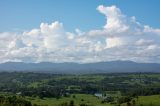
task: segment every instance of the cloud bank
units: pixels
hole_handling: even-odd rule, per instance
[[[66,32],[63,24],[57,21],[50,24],[46,23],[41,23],[39,28],[33,29],[29,31],[26,31],[22,33],[18,33],[4,32],[0,33],[0,57],[1,63],[9,61],[28,62],[70,62],[78,62],[82,63],[95,62],[105,61],[122,60],[129,60],[139,62],[153,62],[160,63],[160,29],[156,29],[151,27],[147,25],[143,25],[137,21],[135,17],[128,17],[122,13],[120,9],[115,6],[115,5],[107,7],[101,5],[97,7],[97,11],[98,11],[106,17],[106,22],[102,29],[97,30],[95,29],[86,32],[82,32],[80,29],[75,29],[75,32]]]

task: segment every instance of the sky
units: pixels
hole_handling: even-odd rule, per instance
[[[97,62],[104,61],[127,60],[138,62],[160,63],[160,14],[158,14],[160,10],[159,6],[160,2],[159,0],[99,0],[30,0],[1,0],[0,3],[0,58],[2,63],[10,61],[27,62],[76,62],[80,63]]]

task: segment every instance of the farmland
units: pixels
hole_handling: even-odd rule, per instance
[[[21,72],[1,72],[0,77],[0,92],[1,97],[5,102],[1,103],[5,104],[6,100],[4,99],[19,101],[27,103],[30,102],[30,105],[37,106],[70,106],[71,104],[75,106],[129,106],[127,105],[134,106],[158,106],[160,99],[160,73],[119,73],[97,74],[67,74],[35,73],[29,72],[25,73]],[[24,105],[19,105],[22,106]]]

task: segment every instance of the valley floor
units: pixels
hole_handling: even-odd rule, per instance
[[[86,74],[82,75],[66,74],[61,74],[41,73],[37,73],[29,72],[31,73],[13,72],[12,73],[6,72],[0,72],[0,106],[160,106],[160,73],[119,73],[97,74]]]
[[[93,95],[85,94],[75,94],[68,97],[63,97],[58,99],[54,98],[46,98],[42,99],[38,98],[26,97],[27,100],[31,101],[32,104],[46,105],[49,106],[58,106],[63,103],[66,102],[69,104],[70,101],[73,100],[75,105],[76,106],[80,106],[80,104],[87,104],[89,106],[115,106],[115,104],[107,103],[102,103],[102,99],[98,98]],[[139,98],[137,99],[135,98],[136,103],[135,103],[136,105],[134,106],[160,106],[160,95],[153,95],[151,96],[139,96]],[[120,106],[128,106],[127,103],[125,103]]]

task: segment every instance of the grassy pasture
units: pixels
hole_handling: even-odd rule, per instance
[[[80,94],[75,94],[75,98],[74,99],[72,94],[70,97],[63,97],[59,99],[53,98],[46,98],[42,99],[36,98],[26,97],[28,100],[32,102],[32,104],[38,104],[52,106],[59,106],[60,103],[67,102],[69,103],[71,100],[74,100],[75,106],[79,106],[79,104],[84,103],[86,103],[92,106],[92,105],[95,106],[112,106],[114,105],[110,105],[108,102],[108,104],[106,103],[102,104],[101,101],[103,100],[96,98],[98,97],[92,96],[94,95]]]
[[[58,105],[64,102],[68,102],[68,103],[72,100],[74,100],[75,106],[79,106],[79,104],[85,103],[90,105],[91,106],[115,106],[115,105],[108,103],[101,103],[102,100],[92,95],[82,94],[75,94],[74,93],[75,97],[74,99],[72,94],[70,97],[63,97],[58,99],[54,98],[46,98],[42,99],[29,97],[26,97],[28,100],[32,102],[32,104],[38,104],[52,106],[60,106]],[[136,104],[136,106],[160,106],[160,95],[153,95],[151,96],[139,96],[138,100],[136,99],[135,98]],[[127,106],[125,102],[124,104],[120,105],[123,106]]]

